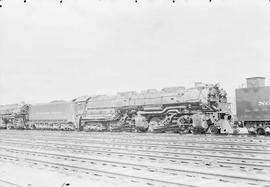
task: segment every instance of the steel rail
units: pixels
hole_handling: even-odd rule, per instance
[[[180,161],[185,161],[196,162],[209,161],[203,159],[206,157],[208,156],[201,156],[200,160],[199,158],[183,158],[168,156],[162,156],[147,154],[137,153],[117,152],[113,151],[97,150],[86,150],[89,152],[102,153],[120,155],[124,155],[140,157],[145,157],[151,159],[149,158],[164,159]],[[214,157],[222,160],[215,161],[217,164],[221,164],[235,166],[239,166],[240,168],[245,166],[248,167],[257,168],[255,169],[260,170],[259,168],[265,168],[269,169],[270,167],[270,165],[259,164],[247,163],[243,162],[239,163],[230,161],[226,161],[227,157],[224,162],[223,159],[225,158],[222,156],[218,156]],[[0,147],[0,149],[8,150],[25,151],[13,148]],[[72,149],[73,150],[79,150],[75,148],[59,148],[68,150]],[[255,161],[268,161],[270,160],[254,159],[252,160]],[[55,146],[47,146],[45,147],[55,148]],[[245,161],[247,159],[243,158],[242,157],[241,161]],[[86,151],[84,148],[83,151]]]
[[[16,159],[19,160],[27,161],[38,162],[65,167],[69,167],[83,170],[87,170],[91,171],[104,173],[113,175],[122,176],[130,178],[134,178],[138,179],[149,180],[152,182],[165,183],[173,185],[187,186],[191,186],[191,185],[175,183],[176,182],[170,182],[161,180],[145,178],[146,177],[141,177],[130,175],[122,174],[101,170],[93,169],[77,166],[71,166],[66,164],[62,164],[54,162],[44,161],[33,159],[16,157],[14,156],[0,154],[2,156],[7,157],[11,157]],[[259,183],[258,182],[269,184],[270,183],[270,179],[264,179],[253,177],[248,177],[231,175],[215,173],[210,173],[199,171],[195,171],[184,169],[182,169],[164,168],[165,170],[170,171],[179,172],[187,174],[187,173],[192,174],[190,173],[202,176],[207,176],[216,177],[224,179],[229,179],[246,181]],[[147,166],[136,164],[132,164],[132,166],[137,167],[147,167]],[[118,163],[116,164],[127,165],[131,165],[128,163]],[[45,155],[49,155],[51,154],[45,153],[43,153]],[[71,159],[71,156],[63,156],[66,157],[70,157]],[[60,156],[57,154],[55,154],[55,156]],[[96,159],[101,162],[103,161]],[[42,153],[36,153],[38,154],[42,154]],[[79,159],[83,159],[85,158],[81,158]]]
[[[86,148],[105,149],[122,150],[131,151],[131,150],[144,152],[155,153],[163,154],[182,155],[194,156],[207,157],[207,158],[211,157],[215,158],[232,159],[241,160],[258,161],[262,161],[269,162],[270,160],[270,159],[258,158],[240,157],[242,158],[224,155],[219,156],[217,155],[206,154],[200,153],[201,154],[195,153],[187,153],[183,152],[179,153],[180,152],[160,151],[152,150],[136,149],[132,149],[111,147],[103,146],[104,147],[90,145],[86,146],[84,146],[73,144],[52,143],[47,143],[47,142],[35,144],[31,142],[25,143],[19,142],[9,141],[5,141],[9,144],[15,145],[13,144],[24,145],[34,146],[43,147],[51,147],[55,148],[68,149],[85,151],[89,151],[91,152],[96,151],[100,151],[101,150],[85,149]],[[114,153],[122,154],[124,152],[116,152]],[[63,147],[58,147],[60,146],[65,146]],[[51,146],[47,145],[50,144]],[[150,156],[152,155],[147,155]],[[177,158],[179,157],[174,157]]]
[[[28,150],[24,150],[12,148],[4,148],[0,147],[0,149],[10,150],[24,152],[39,154],[44,154],[58,156],[80,159],[90,160],[94,160],[97,161],[101,159],[96,159],[83,157],[73,156],[66,155],[53,153],[43,152],[32,151]],[[244,166],[257,167],[261,167],[270,168],[270,165],[263,165],[255,164],[239,163],[231,162],[217,161],[217,163],[226,164],[239,165]],[[171,159],[175,159],[179,160],[194,161],[205,161],[201,159],[185,158],[181,158],[175,157]],[[120,162],[111,161],[101,160],[104,162],[110,162],[117,163],[119,164]],[[154,156],[162,159],[166,158],[167,157],[159,156]],[[113,152],[105,151],[103,152],[107,153],[111,153]],[[129,153],[128,155],[134,155]],[[146,165],[142,165],[140,166],[145,166],[146,168]],[[152,157],[151,155],[148,157]],[[170,156],[169,158],[171,158]]]
[[[270,155],[270,151],[266,152],[265,150],[247,149],[233,148],[203,148],[199,146],[201,145],[192,146],[178,145],[174,145],[156,144],[142,144],[126,142],[127,143],[117,142],[113,142],[113,145],[120,145],[133,146],[155,147],[159,147],[177,149],[184,149],[191,150],[189,149],[195,150],[214,151],[222,151],[238,153],[244,153],[257,154]],[[97,141],[97,144],[103,144],[101,145],[108,144],[112,144],[112,142],[110,141],[105,142],[101,141]],[[24,141],[26,142],[30,142],[34,140],[29,139],[27,140]],[[53,144],[53,143],[46,141],[46,144]],[[12,140],[3,140],[6,141],[13,141],[14,139]],[[89,145],[88,145],[84,145],[82,146],[89,147]],[[62,145],[70,145],[68,144],[63,144],[62,142]],[[41,142],[43,141],[39,139],[38,141],[42,141]],[[94,143],[96,142],[92,142],[90,143]],[[60,142],[59,145],[61,145]],[[16,139],[19,140],[21,139]],[[37,143],[36,141],[35,143]]]
[[[188,140],[189,141],[184,141],[180,139],[173,139],[170,141],[173,141],[175,143],[188,143],[207,144],[215,144],[217,143],[223,145],[229,145],[248,146],[258,146],[258,144],[262,142],[247,143],[243,142],[239,143],[241,142],[230,141],[232,142],[217,141],[211,140],[211,139],[207,141],[206,140],[202,141],[192,141]],[[100,138],[86,137],[75,137],[73,136],[72,138],[77,140],[81,142],[87,142],[94,140],[100,140],[100,139],[104,140],[104,138],[108,140],[110,140],[110,137],[104,136]],[[150,143],[153,142],[164,142],[164,139],[141,139],[143,140],[138,139],[134,141],[145,141],[143,142],[149,141]],[[60,140],[58,139],[64,140],[62,139],[70,140],[70,138],[68,139],[64,137],[58,136],[50,139],[53,140]],[[121,136],[121,140],[130,140],[130,137],[126,138]],[[260,145],[266,147],[270,147],[270,138],[269,141],[269,145],[268,143],[265,145]],[[45,136],[36,136],[37,139],[43,138]],[[196,140],[200,140],[204,138],[199,137],[201,138],[196,138]],[[25,136],[18,136],[20,137],[24,139],[25,139]],[[9,138],[11,137],[9,136],[5,136]],[[85,138],[89,139],[86,141]],[[193,140],[194,140],[194,136],[195,137],[194,135]],[[191,139],[193,138],[188,138]]]
[[[17,184],[13,182],[8,181],[3,179],[0,179],[0,187],[2,182],[3,183],[6,185],[2,187],[27,187],[25,186],[24,186]],[[9,186],[6,186],[7,185]]]
[[[269,140],[269,144],[249,143],[229,142],[225,142],[211,141],[199,141],[196,139],[197,141],[186,141],[176,140],[170,141],[170,143],[177,144],[193,144],[193,143],[206,145],[207,144],[214,144],[223,145],[234,146],[232,145],[239,146],[256,146],[254,147],[260,146],[270,148],[270,142]],[[74,138],[73,136],[72,140],[78,142],[83,143],[81,142],[87,143],[93,141],[98,141],[103,140],[104,142],[104,138],[108,141],[112,140],[116,140],[115,139],[106,137],[99,138],[88,138],[85,141],[86,137],[82,139],[80,138]],[[168,140],[157,139],[159,140],[149,140],[144,139],[140,140],[133,140],[137,142],[142,142],[146,143],[148,142],[150,143],[157,142],[157,143],[166,141]],[[53,138],[47,139],[46,137],[46,140],[55,141],[62,140],[66,140],[70,141],[72,139],[68,138],[59,137],[57,138]],[[125,140],[131,141],[130,140],[130,138],[125,138],[121,137],[121,141],[123,142],[127,142]],[[36,137],[36,139],[41,139],[44,137]],[[21,139],[26,139],[25,137],[21,137]],[[7,137],[10,138],[12,137]],[[77,140],[74,140],[75,139]]]
[[[36,163],[40,163],[57,166],[65,168],[69,168],[86,171],[90,172],[94,172],[112,175],[116,176],[121,177],[132,179],[134,180],[134,179],[152,182],[155,183],[167,184],[177,186],[182,186],[195,187],[197,186],[187,184],[177,183],[169,181],[166,181],[158,179],[154,179],[143,177],[125,174],[120,173],[116,173],[108,171],[104,171],[104,170],[88,168],[79,166],[75,166],[71,165],[63,164],[55,162],[44,161],[40,160],[25,158],[23,158],[23,159],[19,157],[1,154],[0,153],[0,157],[12,158],[17,160],[18,161],[27,161],[35,164]]]

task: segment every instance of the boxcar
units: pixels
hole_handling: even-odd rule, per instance
[[[248,131],[253,131],[259,134],[265,134],[269,130],[270,122],[270,86],[267,86],[263,87],[256,87],[242,88],[236,89],[236,107],[237,117],[238,121],[240,121],[250,130]]]

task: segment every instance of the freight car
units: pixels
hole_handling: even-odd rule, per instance
[[[260,134],[258,135],[270,134],[270,86],[265,86],[265,77],[253,77],[251,78],[247,78],[247,88],[242,88],[236,89],[236,109],[238,122],[240,126],[246,127],[251,134]]]
[[[59,101],[54,101],[54,102],[42,104],[38,104],[30,105],[29,108],[29,120],[26,128],[32,129],[49,130],[74,130],[78,127],[76,127],[75,114],[75,105],[73,102]]]
[[[21,104],[2,105],[0,105],[0,128],[5,129],[22,129],[24,128],[26,123],[28,120],[28,105],[27,105],[23,103],[19,103]]]

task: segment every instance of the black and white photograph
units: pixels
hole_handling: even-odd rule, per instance
[[[0,0],[0,187],[270,187],[270,0]]]

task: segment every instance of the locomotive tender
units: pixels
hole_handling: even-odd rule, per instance
[[[76,127],[74,125],[75,117],[75,104],[72,102],[54,101],[54,102],[43,104],[30,105],[29,107],[29,111],[28,116],[29,114],[28,128],[33,129],[45,129],[56,130],[60,129],[65,130],[72,130]]]
[[[213,85],[200,83],[195,83],[195,87],[187,89],[183,87],[177,87],[165,88],[159,91],[155,90],[148,90],[141,92],[123,92],[109,96],[105,95],[91,96],[85,96],[77,98],[69,102],[64,101],[60,101],[43,104],[33,104],[25,105],[26,111],[20,113],[18,116],[23,116],[23,120],[18,123],[11,123],[12,125],[7,126],[5,112],[0,108],[0,115],[2,127],[7,128],[41,129],[60,130],[108,131],[163,132],[189,132],[193,131],[204,132],[208,130],[215,133],[219,132],[224,133],[230,133],[232,130],[230,126],[231,118],[231,114],[230,105],[227,101],[227,93],[217,85]],[[15,114],[14,119],[17,118]]]

